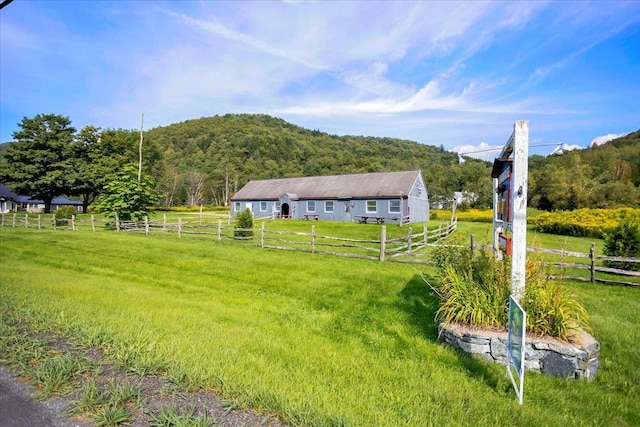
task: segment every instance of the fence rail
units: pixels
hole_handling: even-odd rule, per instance
[[[244,229],[232,227],[226,215],[215,215],[184,220],[180,217],[174,222],[168,222],[165,214],[162,220],[127,221],[96,219],[93,215],[88,219],[79,220],[74,216],[69,219],[57,219],[54,215],[46,221],[40,214],[24,214],[1,214],[0,226],[77,231],[91,229],[93,233],[98,229],[115,229],[120,232],[155,234],[165,233],[176,235],[180,238],[184,236],[198,236],[211,237],[215,240],[231,239],[266,248],[384,261],[424,264],[431,264],[429,248],[439,246],[441,241],[457,230],[457,218],[446,224],[442,224],[432,230],[423,225],[421,232],[414,233],[413,227],[406,227],[407,234],[403,237],[386,238],[386,226],[381,226],[380,238],[374,239],[354,239],[337,236],[318,235],[315,231],[315,224],[311,225],[309,232],[273,230],[268,230],[265,221],[260,221],[260,228]],[[640,263],[640,258],[618,257],[595,255],[595,244],[592,243],[589,253],[533,247],[528,247],[526,251],[544,253],[562,257],[564,262],[546,262],[564,273],[560,277],[575,280],[640,287],[640,283],[597,277],[597,273],[611,275],[640,278],[640,272],[595,265],[599,261],[609,261],[635,263]],[[565,270],[586,270],[590,272],[589,277],[576,275],[564,274]],[[491,246],[475,245],[473,234],[469,246],[472,253],[477,249],[486,249],[493,250]],[[587,259],[589,263],[565,262],[565,258]],[[245,237],[241,236],[242,232],[254,235]]]

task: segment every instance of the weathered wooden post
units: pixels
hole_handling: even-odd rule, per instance
[[[181,238],[182,232],[182,219],[180,218],[178,218],[178,237]]]
[[[1,226],[4,227],[5,223],[5,213],[2,213]]]
[[[95,218],[93,214],[91,216],[91,222],[92,232],[96,233],[94,232],[96,231],[95,229]]]
[[[199,216],[199,226],[202,226],[203,214],[203,206],[201,203],[200,207]]]
[[[58,229],[57,228],[57,223],[55,214],[53,214],[52,217],[52,225],[54,230]],[[15,215],[14,218],[15,220]]]
[[[38,215],[38,229],[41,229],[41,215]]]
[[[590,281],[593,285],[595,282],[595,258],[596,260],[595,253],[595,243],[592,242],[590,246]]]
[[[312,240],[311,245],[311,252],[314,253],[315,253],[316,236],[315,231],[315,225],[312,225],[311,228],[311,236]]]
[[[437,243],[441,240],[442,236],[442,224],[439,224],[438,229],[436,243]]]
[[[407,243],[408,241],[407,248],[407,253],[411,253],[412,251],[412,229],[410,226],[408,229]]]
[[[424,246],[427,247],[428,245],[428,229],[426,225],[423,226],[424,240]]]
[[[149,233],[149,220],[147,215],[146,214],[144,218],[145,230],[145,234],[148,235]]]
[[[264,239],[265,225],[264,220],[261,224],[261,248],[264,248]]]
[[[475,254],[474,255],[475,241],[475,236],[476,235],[472,234],[470,236],[470,250],[471,258],[473,258]]]
[[[167,231],[167,220],[166,213],[163,213],[163,231]]]
[[[72,231],[76,231],[76,219],[75,215],[72,215],[71,219],[72,225]]]
[[[218,218],[217,238],[219,242],[222,240],[222,220]]]
[[[25,218],[24,223],[25,228],[28,228],[28,214],[29,213],[25,214]]]
[[[16,225],[16,215],[18,214],[14,213],[12,217],[12,227],[16,228],[15,227]]]
[[[381,262],[385,261],[386,241],[386,226],[382,226],[381,228],[380,247],[380,253],[379,258]]]
[[[115,214],[116,231],[119,232],[120,230],[120,223],[118,211],[116,209]]]

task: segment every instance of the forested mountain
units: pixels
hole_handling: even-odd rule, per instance
[[[160,181],[166,204],[224,203],[236,190],[250,180],[274,178],[422,169],[432,200],[451,198],[454,191],[466,190],[479,194],[484,193],[484,204],[490,203],[491,190],[490,163],[472,160],[460,165],[457,154],[439,148],[401,139],[358,136],[337,136],[314,130],[308,130],[271,116],[242,114],[210,117],[187,121],[150,130],[146,134],[146,141],[163,152],[165,169]]]
[[[472,207],[487,208],[492,204],[491,163],[468,158],[461,164],[456,153],[445,151],[443,146],[435,147],[401,139],[360,136],[335,136],[316,130],[308,130],[269,115],[229,114],[224,116],[201,118],[144,131],[143,170],[155,178],[163,206],[211,204],[224,205],[235,192],[250,180],[259,179],[421,169],[433,204],[451,200],[454,192],[459,191],[474,195]],[[546,210],[569,210],[584,207],[640,206],[640,130],[603,145],[552,156],[532,156],[529,160],[529,206]],[[75,134],[72,155],[74,167],[69,172],[69,194],[82,196],[89,203],[100,191],[108,174],[128,162],[137,162],[140,136],[137,130],[103,129],[89,126]],[[0,159],[8,145],[3,143],[0,147]]]
[[[601,145],[547,157],[533,156],[529,160],[529,187],[530,205],[543,210],[571,210],[584,207],[603,208],[640,205],[640,130]]]

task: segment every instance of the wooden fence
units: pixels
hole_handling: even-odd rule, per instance
[[[49,228],[76,231],[80,229],[90,229],[94,232],[98,229],[114,229],[119,232],[132,232],[150,234],[171,233],[181,238],[185,236],[209,236],[216,240],[231,239],[266,248],[307,252],[384,261],[389,260],[400,262],[429,263],[427,247],[436,245],[457,229],[457,219],[430,229],[422,225],[419,232],[414,232],[414,227],[405,227],[406,233],[403,237],[388,238],[386,225],[380,228],[380,236],[373,239],[353,239],[337,236],[318,235],[315,230],[315,224],[310,224],[310,232],[268,230],[266,222],[254,220],[254,224],[259,223],[260,228],[246,229],[234,228],[226,216],[212,216],[205,218],[192,216],[186,219],[180,218],[169,222],[164,214],[161,220],[151,220],[147,217],[142,221],[123,221],[118,219],[112,220],[96,219],[92,214],[89,219],[78,220],[75,216],[68,220],[55,219],[55,215],[45,222],[40,215],[19,215],[15,213],[9,215],[2,214],[1,226],[7,226],[33,228]],[[242,234],[252,234],[243,238]]]
[[[538,247],[527,247],[527,252],[533,252],[550,254],[562,259],[573,258],[584,259],[589,260],[585,263],[575,262],[543,262],[543,264],[552,266],[560,269],[560,274],[552,276],[554,278],[564,278],[568,279],[613,285],[620,285],[636,287],[640,287],[640,282],[632,282],[620,280],[613,280],[601,277],[597,277],[597,272],[610,275],[640,278],[640,271],[631,271],[596,265],[596,261],[612,261],[634,263],[640,263],[640,258],[626,257],[618,257],[599,255],[595,255],[595,243],[591,243],[590,249],[589,253],[585,253],[572,251],[551,249],[546,249]],[[476,249],[492,250],[492,246],[474,245],[474,239],[472,234],[470,246],[472,252]],[[568,270],[574,270],[589,271],[589,277],[573,274],[564,273]]]
[[[315,230],[315,224],[310,224],[310,232],[268,230],[266,221],[253,221],[260,224],[259,228],[241,229],[232,227],[227,215],[192,215],[185,219],[179,218],[173,222],[168,221],[165,214],[161,220],[128,221],[96,219],[92,214],[89,219],[79,220],[74,216],[69,220],[56,219],[55,215],[45,221],[40,214],[1,214],[0,226],[79,231],[82,230],[114,229],[118,231],[151,234],[169,233],[179,237],[188,236],[199,236],[219,241],[230,239],[259,247],[385,261],[431,264],[429,247],[439,246],[441,241],[457,230],[457,218],[446,224],[442,224],[432,230],[423,225],[417,233],[412,226],[406,227],[406,235],[388,239],[386,226],[380,227],[380,236],[373,239],[352,239],[343,237],[318,235]],[[639,263],[640,258],[626,258],[595,255],[595,244],[591,243],[590,253],[528,247],[526,251],[547,253],[561,258],[563,262],[547,262],[561,271],[560,277],[596,283],[613,284],[640,287],[640,283],[605,278],[601,275],[610,275],[640,278],[640,272],[623,270],[597,265],[598,262],[611,261]],[[470,250],[485,249],[491,250],[491,246],[475,245],[473,234],[470,238]],[[568,270],[588,271],[589,275],[564,274]],[[583,259],[587,262],[564,262],[567,259]],[[239,236],[244,233],[253,234],[248,237]]]

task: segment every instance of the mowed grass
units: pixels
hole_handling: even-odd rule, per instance
[[[413,266],[262,249],[225,242],[138,235],[4,228],[0,229],[0,305],[33,324],[34,329],[50,328],[90,345],[100,345],[108,356],[139,373],[157,372],[190,387],[210,388],[236,404],[279,416],[286,423],[297,425],[414,426],[437,425],[638,425],[640,421],[640,351],[640,290],[575,283],[570,285],[591,315],[594,336],[602,343],[601,367],[596,382],[574,382],[528,373],[525,378],[525,406],[519,406],[503,367],[473,359],[437,343],[434,316],[437,303]]]

